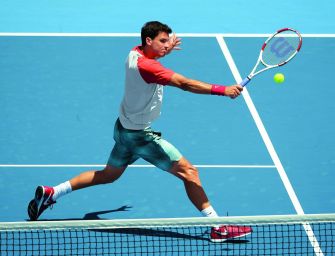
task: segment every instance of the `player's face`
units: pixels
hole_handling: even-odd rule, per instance
[[[161,32],[153,39],[147,38],[147,45],[149,45],[151,49],[151,52],[156,56],[154,57],[159,58],[165,56],[168,50],[170,41],[169,40],[169,35],[165,32]]]

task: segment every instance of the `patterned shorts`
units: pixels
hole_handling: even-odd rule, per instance
[[[166,171],[170,171],[173,163],[180,160],[182,156],[180,152],[171,144],[165,140],[161,138],[161,134],[152,130],[150,127],[143,130],[131,130],[123,128],[118,118],[115,124],[114,131],[114,135],[115,145],[111,153],[107,164],[116,167],[125,167],[131,164],[140,158],[141,158],[161,169]]]

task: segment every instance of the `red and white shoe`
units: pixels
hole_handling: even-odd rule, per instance
[[[38,219],[39,217],[44,211],[45,210],[57,202],[52,199],[53,193],[54,195],[54,190],[52,187],[42,186],[38,186],[36,189],[35,194],[35,198],[31,200],[28,206],[28,213],[30,220],[34,221]]]
[[[211,230],[210,238],[211,242],[224,242],[224,241],[232,239],[246,236],[252,233],[252,228],[247,226],[226,225],[225,225],[223,225],[219,227],[213,227]]]

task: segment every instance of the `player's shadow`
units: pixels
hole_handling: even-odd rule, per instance
[[[151,237],[158,238],[160,237],[165,238],[195,240],[202,241],[202,243],[207,243],[212,244],[209,239],[210,235],[210,229],[198,234],[185,233],[184,231],[178,229],[175,231],[162,228],[128,228],[96,229],[92,228],[94,229],[89,229],[90,232],[104,233],[124,235],[139,236]],[[61,221],[84,220],[106,220],[106,218],[102,218],[100,215],[116,212],[128,211],[133,207],[126,205],[116,209],[92,212],[85,214],[83,218],[54,219],[42,219],[38,221]],[[235,240],[228,240],[223,243],[236,244],[244,244],[249,242],[249,240],[239,239]],[[231,250],[227,248],[223,250]]]
[[[123,212],[128,211],[133,207],[127,205],[116,208],[118,209],[100,211],[87,213],[81,218],[72,218],[54,219],[41,219],[37,221],[65,221],[82,220],[103,220],[107,218],[104,218],[100,217],[100,215],[117,212]]]

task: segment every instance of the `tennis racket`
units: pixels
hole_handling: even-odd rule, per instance
[[[302,43],[302,38],[299,32],[293,29],[289,28],[284,28],[279,30],[267,39],[264,43],[261,50],[257,61],[254,67],[251,72],[240,84],[243,87],[247,85],[253,77],[269,69],[281,66],[289,62],[299,51],[301,47]]]

